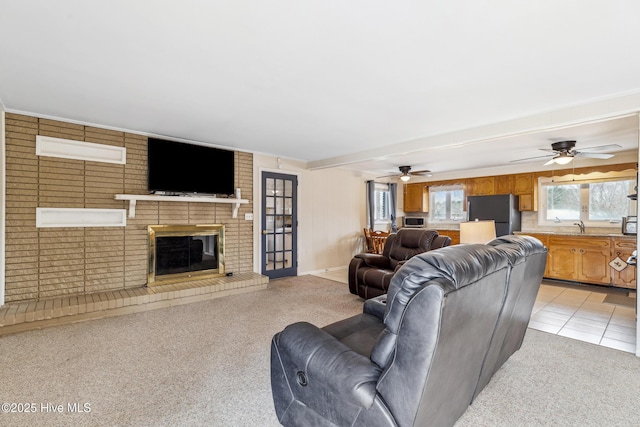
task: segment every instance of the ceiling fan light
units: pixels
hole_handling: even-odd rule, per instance
[[[408,175],[404,175],[400,176],[400,179],[404,182],[406,182],[410,180],[410,176]]]
[[[569,156],[558,156],[558,157],[554,159],[556,164],[564,165],[570,163],[573,159],[573,157]]]

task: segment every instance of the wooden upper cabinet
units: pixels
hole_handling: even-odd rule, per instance
[[[513,175],[513,194],[519,195],[519,211],[537,211],[537,186],[534,174],[532,173],[525,173],[523,174],[519,174]]]
[[[532,194],[534,185],[533,184],[533,174],[529,173],[519,174],[513,175],[513,194],[520,195]]]
[[[425,213],[428,212],[428,193],[426,183],[412,183],[404,185],[404,212],[421,212]]]
[[[518,196],[518,205],[519,203],[518,209],[521,211],[537,211],[537,190],[532,194],[523,194]]]
[[[491,195],[495,194],[494,191],[495,180],[493,176],[489,176],[487,177],[483,177],[475,178],[474,187],[474,195]]]
[[[515,194],[519,196],[519,205],[518,207],[520,211],[537,211],[537,187],[534,174],[529,173],[518,174],[491,176],[465,179],[465,196],[471,196],[501,194]]]
[[[513,193],[513,185],[514,187],[513,181],[514,183],[513,175],[500,175],[494,177],[494,194],[500,195],[501,194],[508,194]]]
[[[464,192],[465,196],[472,196],[476,195],[475,192],[475,179],[471,178],[470,179],[466,179],[464,182]]]
[[[491,176],[487,177],[470,178],[465,181],[465,195],[467,196],[490,195],[494,194],[494,183],[495,177]]]

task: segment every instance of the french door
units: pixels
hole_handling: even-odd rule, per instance
[[[270,278],[276,278],[297,275],[297,176],[270,172],[262,172],[262,236],[261,243],[262,273]]]

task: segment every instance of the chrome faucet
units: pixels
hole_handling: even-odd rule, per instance
[[[584,234],[585,232],[585,226],[582,220],[579,220],[579,222],[576,222],[573,224],[578,226],[580,230],[580,234]]]

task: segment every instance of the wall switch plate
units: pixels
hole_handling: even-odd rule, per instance
[[[245,213],[245,218],[243,219],[248,220],[253,220],[253,213]]]

